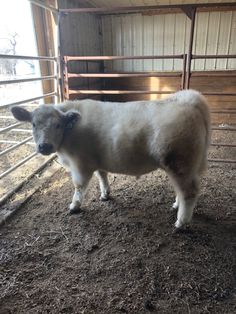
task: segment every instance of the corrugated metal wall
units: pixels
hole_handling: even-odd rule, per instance
[[[61,17],[61,39],[62,45],[61,50],[63,55],[79,56],[80,55],[100,55],[102,51],[101,24],[100,18],[98,16],[90,14],[83,14],[71,13]],[[86,66],[85,62],[70,62],[70,72],[86,72]],[[71,1],[59,0],[59,8],[77,8],[79,4],[75,1]],[[89,71],[94,72],[99,70],[98,64],[94,63],[89,63]]]
[[[185,14],[145,15],[137,14],[132,14],[128,15],[111,15],[102,17],[103,45],[103,55],[149,55],[180,54],[187,52],[190,27],[190,21]],[[193,49],[194,54],[236,54],[236,12],[227,11],[229,12],[201,12],[196,15],[196,25]],[[106,71],[171,71],[173,70],[178,71],[182,69],[182,60],[131,60],[127,61],[106,62]],[[192,70],[225,70],[236,69],[236,59],[225,59],[217,60],[213,59],[211,60],[197,60],[193,62]]]

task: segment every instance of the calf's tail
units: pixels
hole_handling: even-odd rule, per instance
[[[200,172],[202,172],[206,170],[208,165],[207,158],[208,150],[211,143],[211,122],[209,109],[206,98],[205,97],[199,94],[199,101],[197,106],[201,114],[204,125],[205,131],[205,147],[204,147],[202,159],[200,165]]]

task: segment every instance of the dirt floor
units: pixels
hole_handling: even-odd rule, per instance
[[[97,181],[93,177],[81,214],[69,216],[67,208],[74,190],[69,175],[61,169],[54,174],[0,230],[0,313],[89,313],[171,313],[236,313],[236,226],[235,167],[211,164],[209,171],[202,180],[201,195],[196,209],[192,225],[185,230],[175,233],[173,226],[175,215],[169,211],[174,198],[173,191],[165,174],[159,171],[143,176],[139,180],[125,176],[110,176],[113,200],[103,203],[99,201],[99,191]]]

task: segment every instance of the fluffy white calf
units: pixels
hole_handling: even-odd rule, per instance
[[[75,212],[80,208],[86,188],[94,172],[96,172],[100,184],[102,201],[108,199],[110,191],[107,176],[107,172],[138,176],[160,168],[166,171],[173,183],[176,194],[176,201],[172,207],[178,208],[177,220],[174,226],[178,228],[190,222],[199,191],[199,176],[206,167],[206,158],[210,140],[210,118],[206,101],[202,95],[192,89],[178,92],[165,100],[157,101],[141,101],[121,103],[104,102],[92,100],[87,100],[70,101],[56,105],[42,105],[31,113],[21,107],[16,106],[11,109],[14,116],[18,120],[31,122],[33,127],[33,133],[38,152],[45,155],[56,152],[64,165],[70,170],[75,188],[75,192],[70,207],[70,212]]]

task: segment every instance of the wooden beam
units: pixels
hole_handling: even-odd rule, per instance
[[[52,51],[53,55],[55,55],[55,52],[53,44],[54,43],[53,39],[53,35],[52,28],[50,31],[50,12],[46,11],[42,8],[34,4],[31,4],[33,18],[35,30],[37,45],[38,55],[48,56],[50,55],[49,51]],[[54,64],[51,62],[42,61],[40,64],[41,75],[44,76],[52,75],[54,72]],[[47,94],[54,91],[54,81],[42,81],[43,93]],[[53,100],[53,98],[49,98],[46,102],[51,103]],[[47,33],[46,31],[47,28]]]
[[[177,4],[175,5],[165,5],[143,6],[138,6],[116,7],[111,7],[81,8],[77,8],[61,9],[58,11],[65,13],[86,13],[107,14],[112,14],[129,13],[148,12],[161,10],[166,9],[180,9],[182,10],[190,6],[188,5],[190,4]],[[236,3],[231,2],[227,2],[225,3],[203,3],[191,4],[191,7],[194,7],[195,9],[204,8],[216,8],[221,9],[225,7],[230,8],[234,8],[236,7]]]
[[[182,13],[184,12],[186,14],[183,9],[179,8],[173,9],[174,8],[169,8],[167,9],[163,9],[155,10],[148,12],[143,12],[142,15],[147,16],[159,15],[172,14],[177,14]],[[232,7],[226,6],[224,7],[217,7],[197,8],[197,13],[206,12],[225,12],[234,11],[236,10],[236,6],[230,6]],[[191,5],[192,7],[192,4],[189,4],[189,6]]]
[[[187,57],[187,62],[186,79],[186,83],[185,88],[189,89],[190,81],[191,65],[192,55],[193,41],[194,37],[195,21],[196,12],[196,8],[192,7],[191,10],[191,15],[190,13],[191,19],[191,27],[190,31],[189,46]]]
[[[193,11],[194,13],[194,8],[193,8],[190,6],[185,6],[187,7],[183,7],[182,10],[189,18],[191,21],[193,18],[193,14],[194,16]]]

